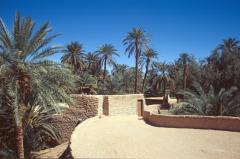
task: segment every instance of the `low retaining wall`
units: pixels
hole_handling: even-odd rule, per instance
[[[122,115],[137,114],[137,108],[136,110],[137,101],[138,99],[142,99],[144,98],[143,94],[139,94],[119,95],[90,95],[72,94],[71,97],[72,97],[74,101],[74,105],[70,106],[63,114],[54,116],[54,118],[50,121],[60,134],[62,138],[62,142],[68,141],[70,138],[71,134],[76,126],[78,124],[87,119],[95,116],[104,114],[105,115]]]
[[[143,99],[144,97],[144,95],[142,94],[130,94],[128,95],[108,95],[108,96],[109,115],[136,115],[137,113],[137,107],[136,109],[137,104],[137,100],[139,99]]]
[[[240,118],[238,117],[215,116],[207,116],[187,115],[170,115],[152,114],[148,111],[144,111],[143,114],[143,119],[147,122],[153,125],[158,126],[168,127],[183,128],[187,128],[206,129],[222,130],[231,131],[235,131],[240,132]]]
[[[145,98],[145,101],[146,105],[158,105],[163,104],[163,97],[152,97],[150,98]]]
[[[59,115],[55,115],[51,121],[50,121],[57,130],[59,133],[62,139],[61,143],[69,140],[73,131],[77,124],[89,118],[96,116],[98,113],[98,104],[99,100],[97,97],[89,95],[86,95],[72,94],[71,97],[74,101],[74,105],[70,106],[64,113]]]

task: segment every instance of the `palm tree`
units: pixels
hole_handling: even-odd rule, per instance
[[[73,87],[77,77],[72,74],[70,69],[66,67],[62,64],[47,60],[46,58],[60,51],[60,46],[47,46],[57,35],[47,36],[51,30],[48,23],[41,26],[39,30],[34,29],[35,24],[30,16],[22,19],[21,20],[19,12],[17,13],[14,22],[14,28],[12,33],[9,32],[2,20],[0,20],[0,56],[3,60],[0,69],[0,79],[5,83],[3,87],[6,91],[5,96],[7,96],[9,100],[8,105],[1,105],[1,107],[9,107],[13,112],[15,122],[16,142],[16,150],[18,158],[24,158],[22,116],[20,115],[20,111],[23,106],[27,107],[32,105],[36,102],[38,105],[46,108],[50,106],[54,107],[58,111],[59,109],[56,104],[56,102],[60,101],[69,103],[71,101],[69,96],[66,92],[66,88]]]
[[[109,44],[105,44],[101,46],[100,46],[98,50],[96,52],[98,57],[99,55],[100,59],[102,62],[104,66],[104,70],[103,79],[105,79],[106,75],[106,68],[107,64],[111,66],[114,65],[115,62],[113,56],[119,56],[119,55],[113,45]]]
[[[141,61],[145,63],[145,67],[146,67],[143,81],[142,86],[142,92],[144,91],[144,87],[147,75],[148,75],[148,71],[152,61],[155,59],[157,59],[157,56],[158,54],[155,50],[147,48],[143,54],[140,58],[140,62]]]
[[[237,87],[232,87],[228,89],[222,88],[219,92],[215,92],[213,87],[210,85],[209,91],[206,94],[203,89],[200,85],[199,83],[194,82],[192,90],[183,92],[179,92],[179,94],[184,94],[185,98],[186,97],[184,102],[181,102],[177,104],[177,105],[173,111],[174,114],[188,114],[193,115],[191,114],[204,115],[212,115],[217,116],[215,115],[239,116],[240,114],[240,106],[239,101],[240,93]]]
[[[34,105],[38,103],[36,103],[31,106],[28,107],[30,108],[23,108],[24,116],[23,120],[24,140],[25,154],[28,154],[29,157],[31,151],[38,151],[47,148],[49,148],[49,146],[54,146],[48,144],[50,138],[52,142],[54,140],[57,145],[60,141],[61,137],[59,133],[53,125],[49,122],[53,117],[56,114],[54,110],[50,108],[51,109],[45,109],[45,108],[38,105]]]
[[[227,38],[229,39],[224,39],[222,44],[219,45],[218,49],[229,52],[232,52],[239,47],[240,41],[236,40],[238,39],[232,38]]]
[[[115,64],[113,70],[112,69],[112,74],[116,74],[119,73],[123,76],[126,72],[128,68],[128,66],[124,64]]]
[[[87,64],[86,68],[89,69],[91,69],[95,63],[99,60],[97,55],[91,52],[88,52],[85,56],[85,63]]]
[[[142,49],[146,46],[149,40],[146,34],[142,29],[138,28],[133,28],[127,35],[123,41],[123,45],[125,45],[126,46],[125,53],[128,53],[128,57],[129,57],[133,54],[135,54],[135,82],[134,93],[137,93],[138,74],[139,57]]]
[[[161,72],[160,73],[160,77],[158,77],[159,80],[157,81],[161,82],[159,83],[163,85],[163,90],[164,98],[166,97],[166,93],[167,83],[171,81],[170,77],[167,75],[167,71],[169,66],[166,62],[155,62],[154,64],[154,68],[158,70],[157,71]]]
[[[187,82],[188,70],[188,63],[189,59],[188,61],[189,57],[187,53],[184,53],[180,55],[180,57],[183,61],[183,68],[184,66],[183,75],[183,90],[185,91],[187,86]]]
[[[85,62],[87,66],[86,67],[87,70],[91,72],[90,73],[93,75],[96,75],[97,72],[100,72],[101,66],[101,61],[97,54],[89,52],[89,54],[88,52],[85,56]]]
[[[116,80],[119,84],[120,88],[119,86],[119,93],[129,93],[129,84],[131,80],[132,82],[131,75],[129,70],[129,66],[128,66],[124,64],[115,64],[113,69],[112,72],[112,76],[115,78],[112,80]]]
[[[66,46],[66,48],[61,51],[65,54],[61,57],[61,61],[64,63],[67,63],[73,66],[75,74],[79,68],[82,69],[83,65],[83,59],[85,51],[83,48],[83,45],[79,43],[76,41],[74,42],[72,42]]]

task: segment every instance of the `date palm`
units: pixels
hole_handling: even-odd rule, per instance
[[[61,57],[61,61],[64,63],[67,63],[73,66],[74,70],[75,74],[76,73],[78,69],[82,69],[83,65],[83,58],[85,51],[83,48],[83,45],[79,43],[77,41],[73,42],[72,42],[66,46],[66,48],[61,51],[65,54]]]
[[[218,49],[229,52],[233,52],[235,49],[239,47],[240,41],[236,40],[238,39],[232,38],[227,38],[229,39],[224,39],[222,44],[219,45]]]
[[[92,75],[96,75],[98,71],[99,72],[100,72],[101,66],[101,61],[97,54],[89,52],[89,54],[88,52],[85,56],[85,60],[86,68]]]
[[[164,100],[166,98],[166,94],[167,84],[171,82],[172,82],[172,80],[169,76],[167,70],[168,72],[169,65],[165,62],[154,62],[154,69],[161,74],[159,75],[161,76],[157,76],[157,78],[155,79],[157,79],[155,83],[158,83],[158,85],[162,85],[163,87]]]
[[[239,100],[240,94],[240,90],[236,87],[232,87],[228,89],[222,88],[219,92],[215,92],[213,87],[210,85],[209,91],[206,93],[203,89],[200,84],[195,82],[191,90],[185,92],[181,91],[179,93],[184,95],[186,97],[184,102],[182,102],[178,103],[176,107],[173,111],[174,114],[188,114],[193,115],[191,114],[204,115],[210,115],[217,116],[215,115],[235,116],[240,116],[240,103],[239,105],[240,99]]]
[[[70,69],[66,67],[62,64],[47,60],[46,58],[60,51],[61,47],[57,46],[47,46],[58,35],[49,35],[51,30],[48,23],[43,24],[38,30],[34,28],[35,24],[31,17],[21,18],[19,13],[17,13],[14,20],[13,28],[13,32],[9,32],[2,20],[0,20],[0,56],[2,60],[0,67],[0,78],[4,85],[6,92],[4,95],[8,97],[9,101],[7,105],[1,105],[1,107],[9,107],[13,112],[13,117],[15,121],[16,143],[16,150],[18,158],[24,158],[23,136],[22,117],[20,113],[21,108],[33,105],[33,101],[38,105],[46,108],[51,106],[58,111],[59,109],[56,104],[56,103],[60,101],[69,103],[71,101],[69,96],[66,92],[66,89],[70,87],[74,87],[76,77],[72,74]],[[0,103],[3,104],[2,100]]]
[[[104,45],[100,46],[96,52],[100,59],[101,60],[104,67],[104,71],[103,78],[104,80],[106,76],[106,70],[107,64],[111,66],[113,66],[115,62],[114,57],[115,56],[119,56],[119,55],[113,45],[109,44],[102,44]]]
[[[55,113],[55,112],[52,108],[47,109],[38,105],[34,105],[38,103],[34,103],[33,105],[27,107],[23,107],[22,110],[24,116],[23,119],[24,140],[25,153],[29,156],[30,156],[31,151],[37,151],[48,148],[54,145],[49,145],[49,138],[57,144],[61,141],[61,137],[59,133],[55,127],[49,121],[54,117]]]
[[[116,74],[120,73],[122,76],[127,72],[128,68],[128,66],[124,64],[115,64],[113,70],[112,69],[112,74]]]
[[[183,53],[180,55],[180,59],[182,59],[183,65],[183,90],[185,91],[187,87],[187,83],[188,71],[188,67],[189,55],[187,53]]]
[[[125,53],[128,53],[128,57],[129,57],[134,54],[135,56],[135,80],[134,89],[134,93],[137,93],[138,74],[139,57],[142,50],[147,44],[149,40],[148,41],[148,36],[146,34],[142,29],[138,28],[133,28],[127,35],[123,41],[122,41],[124,46],[126,46]]]
[[[112,76],[115,77],[120,84],[121,86],[119,90],[119,92],[124,93],[129,93],[129,91],[127,91],[131,88],[129,88],[130,84],[130,81],[132,81],[131,76],[131,74],[128,66],[124,64],[115,64],[113,69],[112,72]]]
[[[151,62],[156,59],[157,59],[158,53],[154,50],[149,48],[148,47],[140,58],[140,61],[145,64],[145,72],[143,81],[142,86],[142,93],[144,90],[144,88],[146,80],[148,73],[150,65],[151,67]]]

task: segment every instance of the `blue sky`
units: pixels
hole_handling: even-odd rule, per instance
[[[203,58],[209,55],[213,49],[225,38],[232,37],[240,39],[240,1],[236,0],[145,0],[6,0],[2,0],[0,7],[0,16],[10,28],[11,26],[15,12],[18,11],[24,16],[31,15],[36,22],[38,26],[44,22],[49,20],[54,33],[59,33],[62,35],[52,42],[55,44],[65,45],[71,41],[78,41],[84,45],[86,51],[95,51],[98,46],[105,43],[110,43],[114,45],[121,57],[116,59],[118,63],[124,63],[133,66],[135,62],[133,58],[128,59],[127,55],[124,55],[124,47],[122,44],[122,40],[133,27],[142,27],[151,37],[151,47],[159,52],[159,60],[171,62],[178,57],[180,53],[185,52],[195,55],[196,58]],[[61,54],[60,53],[51,58],[58,61]]]

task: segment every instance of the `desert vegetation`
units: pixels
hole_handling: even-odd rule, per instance
[[[180,53],[179,57],[173,62],[165,62],[161,57],[161,53],[151,47],[151,40],[146,31],[141,28],[133,28],[126,34],[124,39],[119,39],[122,43],[128,57],[134,57],[135,63],[134,67],[117,63],[116,57],[124,56],[111,44],[102,44],[94,50],[86,51],[83,43],[76,41],[71,41],[63,46],[50,45],[52,41],[60,35],[51,33],[51,29],[49,23],[45,23],[41,26],[37,27],[31,17],[21,17],[18,12],[14,19],[12,32],[7,27],[1,18],[0,23],[0,128],[0,146],[4,148],[0,155],[9,157],[16,156],[19,158],[26,158],[30,157],[30,152],[50,147],[52,142],[58,142],[59,135],[48,121],[54,113],[61,113],[57,103],[61,102],[68,103],[72,102],[69,95],[73,93],[114,95],[119,94],[142,93],[149,97],[162,96],[165,98],[170,95],[179,99],[181,101],[171,110],[175,114],[222,115],[235,116],[240,116],[240,82],[240,43],[237,39],[231,38],[226,38],[217,46],[213,46],[213,52],[207,57],[198,61],[191,53]],[[49,60],[49,57],[57,53],[62,53],[61,61],[57,62]]]

